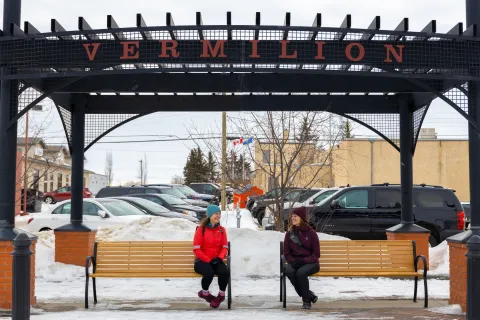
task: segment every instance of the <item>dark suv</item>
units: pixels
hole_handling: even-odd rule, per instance
[[[134,187],[104,187],[97,193],[96,198],[115,197],[121,196],[125,196],[131,194],[143,194],[147,193],[152,194],[166,194],[177,197],[192,205],[206,208],[208,206],[208,202],[202,200],[194,199],[190,199],[181,192],[175,188],[168,186],[150,186],[146,187],[142,186],[137,187],[133,186]]]
[[[320,203],[313,210],[309,210],[310,224],[316,228],[317,232],[343,236],[353,240],[379,240],[386,239],[386,229],[401,223],[401,198],[400,185],[378,184],[378,185],[349,187],[340,190]],[[414,213],[415,223],[431,231],[430,241],[431,246],[436,246],[447,238],[464,231],[465,225],[463,208],[460,202],[452,190],[437,186],[429,186],[422,184],[413,187]]]
[[[189,187],[195,191],[200,194],[208,194],[217,197],[221,202],[221,186],[218,185],[214,183],[190,183]],[[227,199],[227,203],[229,203],[233,202],[233,191],[232,189],[227,187],[226,190]]]

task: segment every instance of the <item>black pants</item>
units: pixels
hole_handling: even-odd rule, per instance
[[[319,267],[318,263],[308,264],[304,265],[297,269],[290,264],[288,264],[285,272],[290,281],[294,287],[298,295],[304,299],[309,299],[310,295],[309,288],[309,283],[308,276],[309,276],[319,271]]]
[[[229,273],[227,267],[223,262],[213,266],[210,264],[202,261],[198,261],[194,263],[194,271],[199,274],[203,275],[201,283],[203,290],[208,290],[210,285],[213,281],[214,275],[218,275],[218,283],[220,291],[224,291],[226,290],[229,278]]]

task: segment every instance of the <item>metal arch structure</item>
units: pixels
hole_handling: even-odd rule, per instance
[[[19,110],[18,92],[28,86],[53,100],[59,110],[72,154],[72,203],[71,224],[56,231],[90,231],[82,223],[83,159],[84,151],[110,131],[135,118],[157,111],[325,110],[342,115],[364,124],[386,139],[400,152],[402,192],[402,223],[389,231],[393,232],[422,233],[427,231],[415,225],[413,213],[413,155],[420,128],[430,103],[437,98],[443,99],[463,115],[469,122],[470,147],[471,225],[473,233],[480,233],[480,171],[476,166],[480,161],[480,69],[477,64],[480,53],[480,39],[477,35],[477,26],[480,22],[480,8],[475,0],[467,0],[467,29],[460,22],[447,33],[437,33],[435,20],[428,23],[422,31],[410,31],[408,18],[403,19],[394,30],[381,30],[380,17],[375,17],[367,28],[352,28],[352,16],[348,14],[340,27],[322,27],[322,14],[316,14],[312,26],[292,26],[290,12],[285,15],[284,25],[262,25],[260,12],[256,14],[254,25],[233,25],[231,12],[226,14],[226,25],[204,25],[200,12],[195,15],[195,24],[176,27],[171,14],[167,12],[165,26],[148,26],[141,15],[137,13],[135,26],[120,28],[112,16],[108,16],[106,29],[92,29],[83,16],[78,18],[78,30],[66,31],[57,20],[52,19],[50,32],[42,32],[26,21],[21,29],[21,0],[4,0],[4,23],[0,38],[1,99],[0,118],[0,148],[7,154],[14,154],[16,146],[16,120],[39,99],[33,98],[26,106],[26,110]],[[15,159],[7,156],[0,164],[0,231],[0,239],[11,240],[15,236],[14,211]],[[468,295],[480,298],[480,287]]]

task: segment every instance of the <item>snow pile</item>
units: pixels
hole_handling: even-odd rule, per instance
[[[429,248],[429,262],[430,266],[429,275],[444,275],[449,276],[449,247],[446,240],[441,243],[437,247]]]
[[[430,307],[429,311],[436,313],[452,315],[465,315],[465,312],[463,312],[460,305],[456,304],[454,305],[450,305],[441,307],[431,308]]]
[[[240,228],[248,228],[254,230],[258,230],[258,226],[255,222],[251,212],[245,209],[240,209],[240,213],[241,219],[240,224]],[[227,211],[223,211],[222,214],[220,223],[227,228],[237,228],[237,214],[236,210],[231,210]]]

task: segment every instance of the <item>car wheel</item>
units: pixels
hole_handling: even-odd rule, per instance
[[[260,226],[262,225],[262,221],[265,215],[265,209],[263,209],[259,211],[257,215],[257,219]]]
[[[48,204],[52,204],[54,203],[54,199],[51,197],[46,197],[44,201],[46,201],[44,202]]]
[[[46,227],[41,229],[40,228],[39,232],[50,231],[53,229]]]
[[[438,241],[434,235],[430,234],[429,239],[429,243],[431,247],[436,247],[438,245]]]

